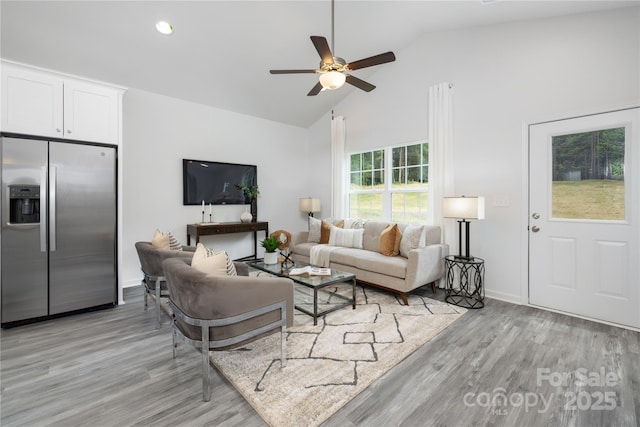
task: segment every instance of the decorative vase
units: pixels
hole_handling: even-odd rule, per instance
[[[264,255],[264,263],[267,264],[277,264],[278,260],[278,253],[276,252],[265,252]]]
[[[248,223],[252,221],[253,217],[253,216],[248,210],[248,208],[245,208],[245,211],[241,214],[240,219],[242,223]]]

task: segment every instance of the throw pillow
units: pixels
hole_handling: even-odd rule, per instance
[[[233,263],[233,262],[225,251],[216,252],[200,243],[198,243],[192,259],[191,266],[195,269],[206,274],[219,275],[236,276],[237,272]]]
[[[354,248],[363,249],[363,241],[364,229],[344,229],[334,226],[332,226],[330,230],[330,235],[328,243],[331,246],[338,246],[350,248]]]
[[[331,231],[332,227],[343,228],[344,221],[337,221],[334,226],[330,221],[321,220],[321,230],[320,234],[321,236],[318,243],[323,244],[327,244],[329,241]]]
[[[408,225],[405,229],[401,239],[399,250],[400,255],[408,259],[409,252],[413,249],[424,246],[424,226]]]
[[[346,229],[353,228],[363,228],[366,221],[367,220],[356,218],[349,218],[344,220],[344,227],[342,227]]]
[[[399,249],[402,236],[402,233],[399,229],[397,224],[390,224],[383,230],[380,236],[380,253],[386,256],[397,256],[399,253]]]
[[[317,243],[320,241],[321,233],[321,221],[313,217],[309,216],[308,219],[308,232],[309,230],[307,242],[312,243]]]
[[[170,232],[166,233],[162,233],[159,229],[156,229],[154,236],[151,242],[153,246],[159,249],[166,249],[182,251],[182,245],[174,238]]]

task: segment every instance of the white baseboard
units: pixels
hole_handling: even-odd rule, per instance
[[[520,295],[515,295],[507,293],[500,292],[494,291],[487,289],[485,289],[485,296],[489,298],[498,300],[519,305],[522,305],[523,303],[521,300]]]
[[[141,279],[133,279],[131,280],[123,281],[123,288],[138,286],[142,284]]]

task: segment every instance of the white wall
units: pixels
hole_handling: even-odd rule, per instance
[[[306,215],[298,211],[298,199],[307,195],[308,130],[158,95],[129,88],[124,99],[124,136],[122,161],[124,166],[123,247],[122,277],[125,286],[139,284],[142,277],[134,243],[141,240],[150,241],[156,228],[170,233],[186,245],[186,224],[201,221],[201,206],[182,206],[182,159],[187,158],[257,165],[260,194],[258,201],[258,219],[269,222],[270,230],[283,229],[295,232],[306,228]],[[252,234],[246,233],[202,238],[203,243],[217,250],[226,250],[233,259],[249,255],[253,252]],[[237,221],[244,210],[243,206],[213,206],[214,222]],[[259,240],[265,237],[260,232]]]
[[[429,86],[446,81],[454,84],[455,194],[478,194],[487,197],[486,220],[471,223],[471,252],[486,260],[486,296],[527,303],[526,272],[526,220],[527,216],[524,124],[541,120],[604,111],[612,107],[626,106],[640,102],[640,8],[631,8],[614,11],[426,34],[406,49],[396,52],[397,62],[382,66],[369,80],[378,87],[371,93],[356,91],[334,109],[336,115],[345,115],[347,123],[347,151],[356,151],[427,138],[427,95]],[[314,166],[318,171],[329,167],[331,160],[324,158],[325,144],[310,145],[324,164]],[[311,127],[312,141],[320,141],[326,138],[323,126]],[[494,206],[497,199],[507,200],[507,207]]]

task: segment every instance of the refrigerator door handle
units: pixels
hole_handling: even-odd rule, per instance
[[[49,236],[50,240],[49,245],[51,253],[52,252],[56,251],[56,225],[57,227],[56,218],[56,167],[50,164],[49,173],[49,192],[50,196],[49,201],[49,220],[50,234]]]
[[[41,197],[40,202],[40,222],[39,226],[40,232],[40,252],[46,252],[47,250],[46,226],[47,210],[47,197]],[[40,194],[42,195],[46,194],[47,182],[47,169],[46,165],[42,165],[40,172]]]

